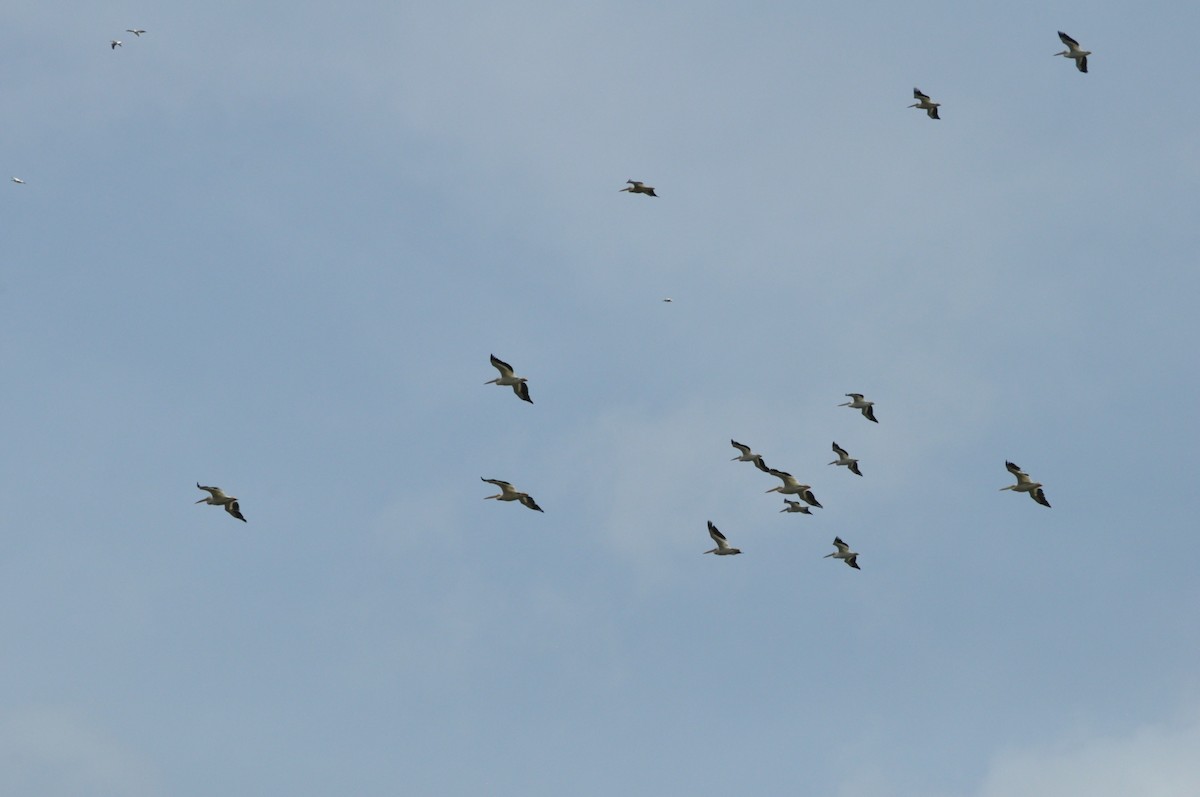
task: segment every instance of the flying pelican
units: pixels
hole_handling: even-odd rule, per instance
[[[926,111],[929,117],[936,120],[940,120],[937,110],[941,103],[933,102],[929,96],[924,94],[918,89],[914,87],[913,94],[914,98],[918,100],[918,102],[907,107],[914,108],[919,108]]]
[[[849,456],[847,451],[838,446],[837,442],[833,442],[832,446],[832,450],[838,455],[838,459],[827,464],[842,466],[847,466],[849,470],[857,475],[862,476],[858,466],[858,460]]]
[[[1082,50],[1078,42],[1062,31],[1058,31],[1058,35],[1063,44],[1069,49],[1055,54],[1055,56],[1062,56],[1073,59],[1078,70],[1082,73],[1088,73],[1087,62],[1087,56],[1091,54],[1091,51]]]
[[[137,37],[146,32],[146,30],[142,29],[126,29],[126,32],[132,33]]]
[[[731,439],[730,441],[731,445],[742,452],[740,456],[734,457],[731,461],[753,462],[757,463],[762,461],[761,455],[751,451],[750,447],[737,442]]]
[[[759,469],[782,480],[782,485],[772,488],[766,492],[779,492],[783,494],[795,494],[810,505],[823,508],[821,504],[816,500],[809,485],[801,484],[789,473],[767,467],[760,457],[755,463]]]
[[[779,511],[782,513],[801,513],[811,515],[811,511],[809,507],[801,502],[784,499],[787,506]]]
[[[853,409],[859,409],[868,420],[878,423],[873,411],[873,402],[865,400],[863,394],[851,393],[845,395],[853,400],[837,406],[847,406]]]
[[[518,491],[509,483],[505,481],[494,479],[480,478],[484,481],[497,486],[503,491],[499,494],[485,497],[484,500],[493,499],[497,499],[501,501],[518,501],[525,506],[535,511],[544,512],[529,494]]]
[[[500,386],[511,386],[515,394],[523,400],[532,404],[525,378],[516,376],[511,366],[493,355],[490,355],[491,364],[500,372],[501,376],[484,384],[496,384]]]
[[[110,45],[111,49],[115,50],[117,48],[122,46],[122,42],[114,39],[115,40],[111,40]]]
[[[1000,490],[1012,490],[1016,492],[1027,492],[1034,501],[1047,507],[1051,506],[1044,494],[1041,483],[1033,482],[1027,473],[1023,472],[1018,466],[1010,461],[1006,461],[1006,468],[1018,479],[1016,484],[1000,488]]]
[[[708,530],[711,537],[716,544],[716,548],[703,552],[707,554],[711,553],[722,556],[727,555],[735,555],[743,553],[740,549],[729,546],[725,537],[710,520],[708,522]]]
[[[639,181],[627,180],[629,187],[620,189],[621,192],[625,192],[646,194],[653,197],[657,197],[654,187],[648,186]]]
[[[673,299],[669,297],[666,297],[661,300],[665,303],[672,303]]]
[[[228,513],[235,518],[245,522],[247,522],[241,512],[237,498],[226,495],[220,487],[201,486],[197,481],[197,487],[210,493],[210,497],[201,499],[195,503],[203,503],[211,505],[218,505],[223,506]]]
[[[12,182],[18,184],[25,184],[25,181],[18,177],[14,176],[10,178]]]
[[[835,537],[834,544],[837,549],[834,553],[827,554],[824,558],[828,558],[832,557],[841,559],[849,566],[855,569],[860,569],[856,560],[858,553],[850,550],[849,546],[839,537]]]

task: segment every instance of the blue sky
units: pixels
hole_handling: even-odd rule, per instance
[[[1200,10],[1177,4],[885,4],[551,3],[401,5],[361,1],[320,9],[270,1],[196,6],[29,4],[5,13],[0,361],[4,362],[0,678],[0,795],[421,794],[799,794],[817,797],[1191,796],[1200,777],[1200,696],[1194,495],[1198,122],[1186,33],[1200,25]],[[780,514],[774,479],[733,458],[732,436],[811,485],[825,507],[809,516]],[[1052,510],[1005,491],[1008,458],[1045,483]],[[534,495],[545,514],[487,500],[481,477],[506,479]],[[528,377],[534,406],[490,385],[492,352]],[[239,496],[247,525],[196,501],[197,480]],[[1093,51],[1087,76],[1058,57],[1060,29]],[[745,555],[705,557],[711,519]],[[860,552],[861,573],[824,557],[837,535]],[[827,465],[835,439],[861,461],[863,479]],[[853,390],[876,401],[877,425],[838,405]],[[943,104],[938,123],[908,106],[915,85]],[[657,186],[658,199],[617,192],[629,178]]]

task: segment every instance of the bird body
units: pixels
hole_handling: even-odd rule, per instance
[[[132,33],[137,37],[146,32],[144,29],[126,29],[126,32]]]
[[[1087,57],[1092,52],[1083,50],[1077,41],[1062,31],[1058,31],[1058,35],[1063,44],[1067,46],[1067,50],[1055,54],[1055,56],[1063,56],[1074,60],[1077,69],[1082,73],[1088,73]]]
[[[837,442],[833,442],[832,446],[832,450],[838,455],[838,459],[827,464],[848,467],[849,470],[857,475],[863,476],[858,466],[858,460],[849,456],[847,451],[838,446]]]
[[[785,495],[790,494],[796,495],[810,505],[818,507],[822,507],[813,494],[809,485],[799,483],[790,473],[767,467],[761,458],[755,461],[756,466],[761,470],[780,479],[782,484],[765,492],[778,492]]]
[[[750,447],[737,442],[731,439],[730,441],[731,445],[742,452],[739,456],[732,458],[731,461],[753,462],[757,463],[762,461],[761,455],[751,451]]]
[[[511,483],[502,480],[482,478],[481,476],[481,480],[499,487],[503,491],[499,494],[485,497],[485,500],[494,499],[502,501],[517,501],[528,508],[540,512],[544,512],[529,494],[516,490]]]
[[[197,482],[196,487],[210,493],[209,498],[203,498],[195,502],[211,505],[223,506],[228,513],[235,518],[247,522],[240,510],[238,498],[226,495],[221,488],[201,485]]]
[[[1017,465],[1010,461],[1006,461],[1006,468],[1018,479],[1016,484],[1000,488],[1001,491],[1008,490],[1028,493],[1034,501],[1047,507],[1051,506],[1043,491],[1041,483],[1032,481],[1028,474],[1021,470]]]
[[[844,394],[851,398],[852,402],[847,402],[837,406],[846,406],[855,409],[859,409],[868,420],[878,423],[873,411],[873,402],[865,400],[864,395],[855,393]]]
[[[805,504],[799,501],[795,501],[784,499],[787,506],[779,511],[782,513],[801,513],[811,515],[811,509]]]
[[[25,184],[25,181],[18,177],[14,176],[10,178],[12,182],[17,184],[21,184],[21,185]]]
[[[929,96],[924,94],[918,89],[914,87],[913,94],[914,98],[918,100],[918,102],[907,107],[914,108],[918,108],[926,111],[929,117],[936,120],[940,120],[937,110],[941,103],[933,102]]]
[[[122,46],[122,42],[114,39],[110,41],[110,48],[114,50],[117,48]]]
[[[484,384],[496,384],[500,386],[511,386],[515,394],[524,401],[532,404],[528,389],[526,378],[515,375],[512,366],[490,354],[490,362],[500,373],[500,377],[489,381]]]
[[[625,192],[645,194],[653,197],[657,197],[654,187],[646,185],[640,181],[626,180],[630,186],[619,190]]]
[[[835,552],[828,554],[822,558],[837,558],[842,560],[849,566],[855,569],[861,569],[857,564],[856,560],[858,553],[850,550],[849,546],[839,537],[835,537],[834,544],[837,549]]]
[[[705,554],[712,553],[720,556],[731,555],[737,555],[743,553],[740,549],[731,547],[724,536],[711,521],[708,521],[708,529],[710,536],[716,544],[715,548],[704,552]]]

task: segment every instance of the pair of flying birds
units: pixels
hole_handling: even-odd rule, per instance
[[[113,50],[123,45],[122,41],[116,39],[110,40],[110,48]],[[140,38],[140,35],[147,31],[143,29],[126,29],[126,32],[131,33]]]
[[[710,536],[716,544],[716,548],[703,552],[707,554],[711,553],[722,556],[742,554],[741,549],[730,546],[725,535],[709,520],[707,524]],[[850,550],[849,546],[840,537],[836,537],[833,543],[837,550],[822,558],[828,558],[832,557],[841,559],[849,566],[855,569],[860,569],[856,561],[858,553]]]

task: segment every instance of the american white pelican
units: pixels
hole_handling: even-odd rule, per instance
[[[626,180],[630,187],[620,189],[620,192],[625,192],[646,194],[653,197],[657,197],[654,187],[646,185],[640,181]]]
[[[496,384],[500,386],[511,386],[515,394],[523,400],[532,404],[525,378],[516,376],[511,366],[507,363],[495,357],[495,355],[490,355],[491,364],[500,372],[501,376],[496,379],[490,380],[484,384]]]
[[[1012,490],[1016,492],[1027,492],[1034,501],[1047,507],[1051,506],[1044,494],[1041,483],[1032,481],[1028,474],[1022,471],[1017,465],[1010,461],[1006,461],[1006,468],[1018,479],[1016,484],[1000,488],[1000,490]]]
[[[1091,51],[1082,50],[1078,42],[1062,31],[1058,31],[1058,35],[1063,44],[1069,49],[1055,54],[1055,56],[1062,56],[1073,59],[1078,70],[1083,73],[1088,73],[1087,62],[1087,56],[1091,54]]]
[[[937,110],[941,103],[933,102],[929,96],[924,94],[918,89],[914,87],[913,94],[914,98],[918,100],[918,102],[907,107],[914,108],[918,108],[926,111],[929,117],[936,120],[940,120]]]
[[[667,303],[672,303],[673,299],[670,297],[666,297],[662,299],[662,302]]]
[[[860,569],[856,560],[858,553],[851,551],[848,545],[839,537],[835,537],[834,544],[837,549],[835,552],[828,554],[822,558],[830,558],[830,557],[842,559],[847,565],[855,569]]]
[[[484,481],[497,486],[503,491],[499,494],[485,497],[484,500],[495,499],[502,501],[518,501],[525,506],[535,511],[544,512],[529,494],[517,490],[509,483],[505,481],[494,479],[480,478]]]
[[[110,45],[111,49],[115,50],[117,48],[122,46],[122,42],[114,39],[115,40],[111,40]]]
[[[11,177],[11,182],[18,184],[25,184],[25,181],[15,176]]]
[[[851,398],[851,402],[844,403],[839,405],[861,410],[864,417],[873,422],[879,423],[874,415],[873,408],[873,402],[865,400],[863,394],[852,393],[844,395]]]
[[[862,476],[858,466],[858,460],[850,457],[847,451],[843,449],[834,441],[832,445],[832,450],[838,455],[838,459],[828,464],[848,467],[849,470],[857,475]]]
[[[237,498],[226,495],[221,488],[201,485],[197,482],[197,487],[210,493],[210,497],[201,499],[195,503],[201,503],[224,506],[225,510],[232,516],[246,523],[246,520],[240,511],[239,503]]]
[[[731,445],[742,452],[741,455],[731,459],[731,461],[753,462],[758,463],[762,461],[761,455],[751,451],[750,447],[737,442],[731,439],[730,441]]]
[[[816,500],[809,485],[801,484],[789,473],[767,467],[761,458],[754,462],[759,469],[782,480],[782,485],[772,488],[766,492],[778,492],[782,494],[795,494],[810,505],[822,508],[821,504]]]
[[[708,530],[711,537],[716,544],[716,548],[703,552],[706,554],[711,553],[722,556],[727,555],[735,555],[743,553],[740,549],[731,547],[724,536],[711,521],[708,521]]]
[[[809,507],[801,502],[784,499],[787,506],[779,511],[782,513],[801,513],[811,515],[811,511]]]
[[[137,37],[146,32],[146,30],[142,29],[126,29],[126,32],[132,33]]]

